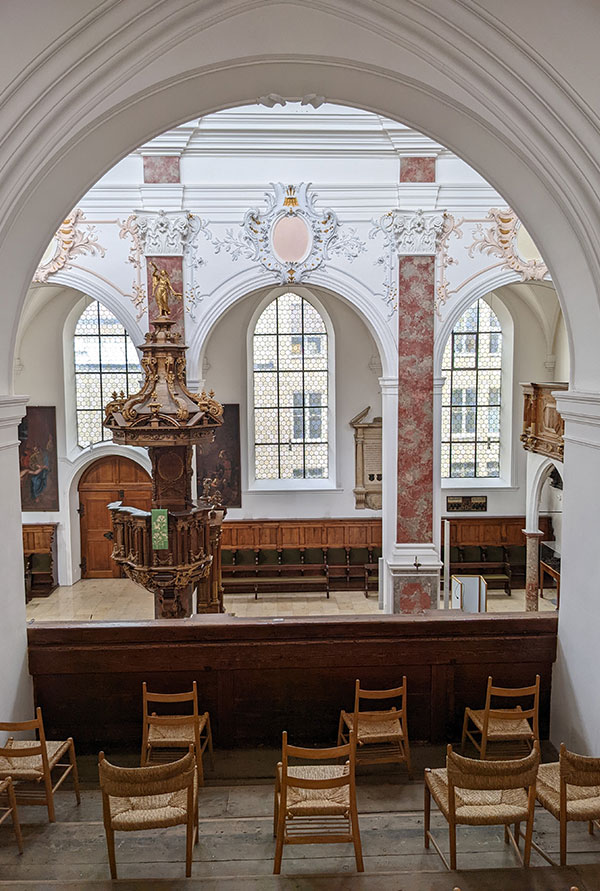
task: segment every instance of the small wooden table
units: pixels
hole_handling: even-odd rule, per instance
[[[560,571],[544,561],[540,561],[539,575],[540,589],[540,595],[543,599],[544,575],[545,573],[555,580],[556,584],[557,602],[557,610],[559,606],[560,590]]]

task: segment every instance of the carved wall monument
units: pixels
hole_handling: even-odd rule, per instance
[[[382,417],[376,417],[371,421],[365,421],[371,408],[369,406],[353,418],[349,423],[354,428],[355,450],[355,509],[369,508],[375,510],[380,510],[382,506]]]
[[[124,506],[119,501],[109,505],[113,523],[114,548],[112,556],[130,578],[154,593],[156,618],[180,618],[194,613],[194,593],[198,590],[197,607],[199,612],[222,612],[222,593],[220,581],[220,529],[225,511],[221,508],[219,493],[206,491],[196,505],[192,500],[192,445],[214,435],[215,429],[222,424],[223,408],[209,393],[193,394],[187,389],[185,353],[186,349],[178,332],[173,332],[174,322],[169,310],[169,295],[171,291],[163,277],[161,283],[168,293],[159,294],[161,313],[153,320],[142,349],[142,366],[145,378],[141,391],[131,396],[113,394],[113,401],[106,406],[105,425],[111,430],[115,443],[147,447],[152,464],[152,512]],[[160,512],[163,518],[166,510],[168,536],[158,545],[153,535],[153,513]]]

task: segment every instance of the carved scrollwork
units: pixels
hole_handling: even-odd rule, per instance
[[[86,224],[86,218],[81,208],[76,208],[63,222],[57,231],[47,251],[48,257],[44,256],[37,269],[33,279],[34,282],[46,282],[49,276],[62,269],[69,268],[70,261],[74,258],[83,254],[99,255],[103,257],[107,250],[98,243],[95,226],[91,224]]]
[[[489,211],[487,219],[493,224],[486,228],[481,224],[476,227],[472,244],[468,247],[468,253],[472,257],[475,251],[498,257],[504,261],[503,268],[511,270],[517,273],[523,281],[541,281],[548,275],[547,265],[540,259],[525,259],[519,254],[517,244],[518,231],[522,224],[511,208],[498,209],[494,208]]]

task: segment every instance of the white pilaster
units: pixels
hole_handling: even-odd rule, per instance
[[[2,574],[2,582],[0,598],[0,669],[0,714],[5,721],[27,719],[32,717],[32,691],[27,665],[26,613],[25,606],[19,465],[17,427],[24,414],[28,397],[2,395],[0,399],[0,489],[3,519],[2,534],[0,538],[0,566]]]
[[[600,756],[600,687],[597,681],[598,651],[598,630],[600,626],[600,569],[598,557],[600,542],[600,394],[571,391],[556,392],[557,408],[565,421],[565,436],[561,587],[557,660],[553,673],[551,724],[551,739],[556,747],[562,741],[572,750],[590,756]]]
[[[382,493],[382,551],[385,570],[380,582],[383,587],[383,608],[386,613],[393,613],[393,589],[390,563],[395,546],[397,507],[397,437],[398,399],[398,379],[381,377],[379,381],[381,390],[382,412],[382,474],[383,478]]]

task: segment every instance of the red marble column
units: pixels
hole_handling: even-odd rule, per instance
[[[435,182],[435,158],[427,157],[402,157],[400,163],[400,183],[431,183]]]
[[[173,287],[176,292],[183,295],[183,256],[146,256],[147,271],[148,317],[150,321],[160,314],[153,293],[152,276],[153,272],[152,261],[156,264],[159,270],[166,269]],[[172,331],[180,333],[183,339],[185,335],[184,324],[184,306],[182,297],[169,298],[170,317],[175,323]]]
[[[421,612],[437,603],[439,587],[439,570],[431,570],[421,564],[419,557],[429,545],[433,549],[433,355],[434,333],[435,256],[402,256],[399,261],[398,315],[399,321],[398,354],[398,483],[396,540],[406,562],[403,568],[394,574],[394,611],[408,613]],[[415,553],[414,561],[410,559],[412,545]]]
[[[530,532],[523,530],[526,540],[526,611],[538,611],[539,607],[539,543],[544,533],[540,531]]]
[[[399,333],[398,342],[398,473],[397,542],[427,543],[432,541],[433,501],[433,342],[434,335],[435,258],[431,256],[408,256],[400,258],[398,301]]]

